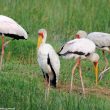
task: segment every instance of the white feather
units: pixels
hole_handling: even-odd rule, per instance
[[[74,52],[63,56],[65,57],[63,58],[68,58],[69,59],[73,57],[77,58],[78,57],[85,58],[85,55],[72,54],[75,52],[81,52],[85,54],[96,52],[95,51],[96,46],[95,45],[91,40],[84,38],[80,39],[75,39],[70,41],[65,44],[62,50],[61,50],[59,54],[64,54],[68,52]]]
[[[53,69],[54,69],[56,77],[56,82],[57,84],[59,75],[60,67],[60,62],[59,57],[53,48],[50,44],[44,43],[46,42],[47,32],[45,29],[41,29],[37,32],[39,33],[43,33],[43,38],[42,43],[41,43],[39,48],[38,49],[37,53],[38,57],[38,62],[42,70],[49,75],[51,81],[53,79],[54,75],[54,74],[49,64],[48,63],[48,56],[49,54],[50,62],[51,64]]]
[[[80,38],[84,38],[85,37],[93,41],[97,47],[98,48],[104,50],[109,51],[110,43],[110,34],[101,32],[92,32],[88,34],[84,31],[80,30],[81,31],[78,31],[76,35],[80,36],[78,37]]]
[[[0,33],[7,34],[14,34],[20,36],[18,37],[23,36],[26,40],[28,37],[27,32],[16,22],[12,19],[6,16],[0,15]]]
[[[57,78],[56,79],[58,80],[60,65],[60,61],[58,56],[52,46],[48,44],[41,44],[41,45],[38,50],[38,62],[40,66],[43,70],[45,73],[52,73],[52,71],[50,67],[47,63],[48,56],[49,54],[50,60],[50,61],[55,72]]]
[[[103,46],[107,47],[110,46],[110,34],[106,33],[98,32],[93,32],[89,34],[88,34],[87,38],[91,40],[99,47],[103,47]]]

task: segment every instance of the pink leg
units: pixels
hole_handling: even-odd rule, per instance
[[[109,64],[108,60],[105,55],[105,51],[102,51],[104,57],[105,63],[105,67],[103,71],[99,74],[99,79],[100,81],[103,77],[105,72],[107,72],[110,68],[109,66],[108,68]],[[110,51],[109,52],[110,54]]]
[[[76,68],[79,64],[80,60],[80,58],[78,58],[75,65],[74,66],[72,70],[71,83],[70,88],[70,92],[72,92],[73,80],[74,73]]]
[[[79,62],[79,70],[80,78],[82,86],[83,94],[85,95],[84,83],[83,82],[82,75],[81,64]]]
[[[48,100],[50,91],[50,76],[49,78],[49,82],[47,82],[48,84],[45,91],[45,100]]]
[[[104,57],[105,63],[106,64],[104,69],[108,69],[107,68],[109,64],[108,60],[105,55],[105,51],[102,51]]]
[[[0,66],[0,70],[2,67],[2,63],[4,55],[4,35],[2,35],[2,48],[1,57]]]
[[[16,39],[12,39],[10,40],[5,42],[4,44],[4,48],[12,41]]]

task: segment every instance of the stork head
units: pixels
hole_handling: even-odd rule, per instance
[[[39,48],[41,44],[46,42],[47,32],[45,29],[40,29],[38,32],[38,38],[37,47]]]
[[[76,33],[75,38],[79,38],[77,39],[82,38],[83,38],[87,37],[87,33],[84,31],[80,30]]]
[[[95,53],[91,54],[88,58],[89,60],[93,62],[95,70],[96,80],[96,86],[98,83],[98,62],[100,57],[99,56],[97,53]]]

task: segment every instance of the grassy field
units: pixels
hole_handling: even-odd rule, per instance
[[[69,88],[71,73],[72,66],[75,64],[74,60],[65,60],[61,58],[61,69],[59,81],[59,85],[57,89],[51,89],[49,100],[45,101],[44,96],[45,90],[42,73],[37,62],[36,48],[37,38],[37,33],[38,29],[42,28],[46,28],[48,32],[47,42],[51,44],[57,52],[59,50],[62,44],[71,39],[73,39],[74,35],[77,31],[81,29],[87,31],[87,32],[96,31],[110,32],[110,0],[0,0],[0,14],[8,16],[16,20],[20,24],[28,31],[29,35],[29,39],[25,41],[14,41],[6,47],[5,52],[5,57],[3,63],[3,68],[0,72],[0,108],[14,108],[17,110],[89,110],[87,109],[94,110],[109,110],[110,106],[110,76],[109,71],[105,76],[103,80],[99,82],[99,86],[95,86],[95,78],[93,65],[88,61],[82,61],[82,67],[84,84],[86,89],[86,94],[85,98],[82,94],[81,85],[79,78],[79,75],[77,71],[76,72],[74,80],[74,90],[70,95]],[[100,51],[97,51],[101,57],[99,63],[99,73],[104,67],[104,60]],[[106,55],[110,62],[109,54]]]

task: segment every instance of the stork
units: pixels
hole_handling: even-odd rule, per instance
[[[94,43],[90,40],[85,38],[82,39],[75,39],[70,41],[63,45],[60,51],[58,52],[59,56],[62,56],[67,59],[75,58],[76,62],[72,69],[72,75],[71,79],[70,92],[72,91],[72,87],[73,83],[72,85],[73,81],[73,77],[75,72],[76,67],[79,67],[79,71],[81,83],[82,85],[83,92],[85,95],[85,91],[82,77],[81,65],[80,61],[81,63],[81,59],[87,59],[91,61],[92,62],[93,62],[95,68],[96,82],[96,86],[98,82],[98,64],[99,56],[96,52],[95,54],[95,49],[96,47]]]
[[[98,49],[102,50],[102,51],[104,58],[105,62],[105,66],[104,70],[100,73],[99,78],[100,79],[102,79],[103,76],[106,71],[110,69],[110,67],[108,67],[109,63],[108,60],[105,55],[105,51],[109,52],[110,54],[110,34],[101,32],[92,32],[87,35],[88,34],[84,31],[81,30],[76,33],[76,38],[84,38],[85,37],[93,41]]]
[[[49,94],[49,92],[50,86],[55,87],[57,86],[58,82],[59,73],[60,69],[60,62],[59,57],[51,45],[46,43],[47,33],[48,32],[44,29],[40,29],[38,32],[38,40],[37,51],[38,59],[38,63],[43,73],[43,75],[45,79],[48,84],[47,92],[46,93],[45,98],[47,98]]]
[[[4,40],[4,36],[10,37],[13,38],[12,40],[14,39],[18,39],[16,40],[21,39],[27,39],[28,37],[27,32],[16,22],[11,18],[8,17],[3,15],[0,15],[0,33],[2,41],[2,49],[1,53],[0,66],[0,70],[2,66],[2,62],[4,55],[4,50],[5,46],[11,42],[11,40],[8,41],[6,43]]]

